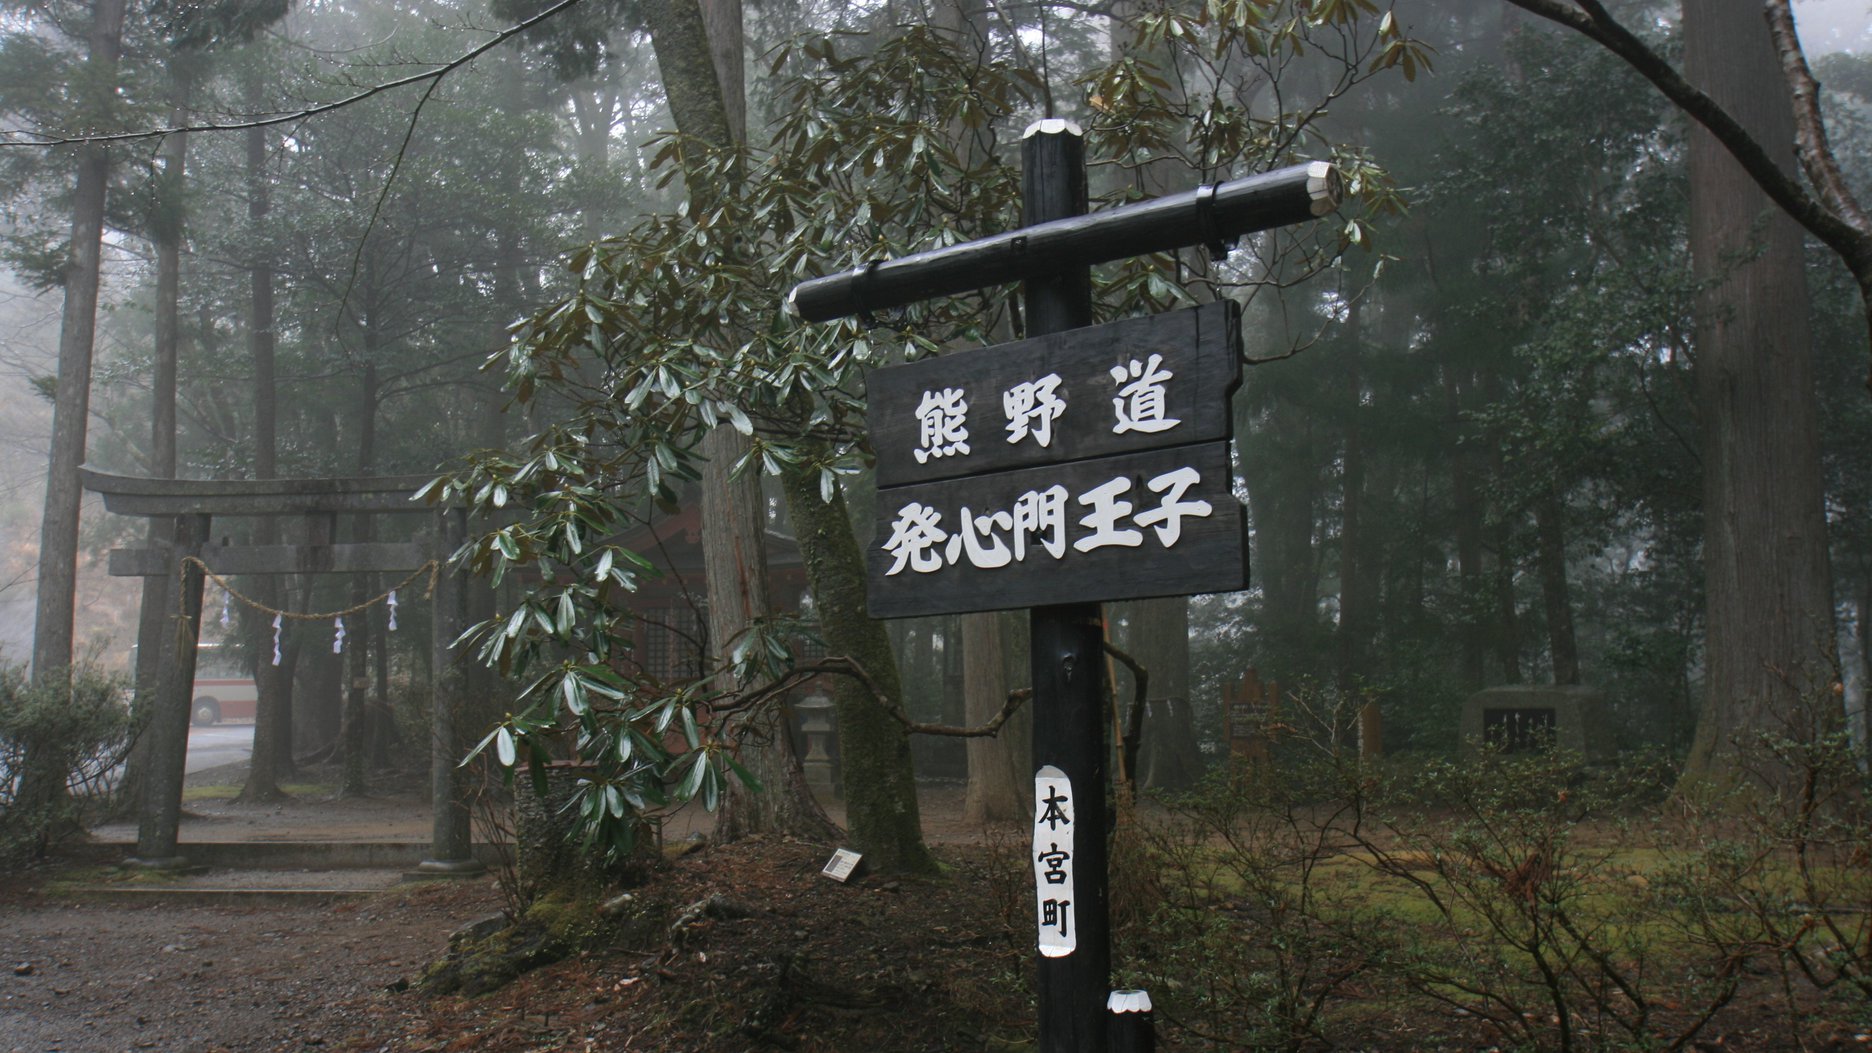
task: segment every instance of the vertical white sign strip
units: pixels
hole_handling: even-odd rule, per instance
[[[1032,853],[1035,877],[1038,942],[1039,953],[1047,957],[1064,957],[1076,949],[1077,927],[1074,911],[1074,851],[1075,805],[1070,779],[1057,766],[1048,765],[1039,769],[1035,778],[1034,830]]]

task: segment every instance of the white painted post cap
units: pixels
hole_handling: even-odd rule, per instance
[[[1337,209],[1343,197],[1344,189],[1343,179],[1336,166],[1329,162],[1313,161],[1307,165],[1307,191],[1311,200],[1311,211],[1316,216],[1324,215]]]
[[[1152,1003],[1147,991],[1140,989],[1122,989],[1111,991],[1108,996],[1108,1012],[1115,1014],[1136,1013],[1147,1013],[1152,1011]]]
[[[1083,138],[1083,132],[1080,126],[1074,122],[1058,118],[1049,118],[1036,121],[1029,125],[1022,135],[1023,140],[1039,134],[1059,134],[1064,133]]]

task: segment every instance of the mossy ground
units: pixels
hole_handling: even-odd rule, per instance
[[[243,786],[236,784],[205,784],[201,785],[185,785],[182,797],[183,805],[205,801],[232,801],[239,796]],[[317,783],[289,783],[280,785],[281,791],[290,797],[308,799],[330,797],[339,791],[337,784]]]
[[[596,900],[579,896],[552,894],[537,900],[519,917],[485,935],[454,940],[448,954],[424,969],[418,986],[433,994],[456,994],[472,997],[499,989],[525,973],[579,953],[611,946],[647,925],[655,926],[655,909],[607,917]]]

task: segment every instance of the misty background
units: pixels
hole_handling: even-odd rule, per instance
[[[1241,445],[1255,539],[1255,590],[1195,602],[1192,674],[1209,692],[1253,665],[1273,676],[1331,678],[1341,589],[1336,549],[1345,510],[1337,501],[1348,413],[1362,406],[1374,499],[1365,511],[1384,564],[1370,579],[1388,605],[1372,630],[1371,682],[1398,699],[1419,701],[1426,727],[1402,730],[1428,746],[1453,713],[1467,633],[1491,681],[1542,678],[1548,661],[1530,486],[1559,478],[1571,532],[1564,543],[1586,680],[1612,690],[1622,725],[1682,746],[1699,672],[1693,412],[1684,389],[1682,234],[1681,118],[1611,58],[1495,3],[1399,4],[1407,29],[1435,48],[1435,68],[1347,102],[1335,128],[1389,170],[1409,211],[1372,227],[1378,255],[1352,256],[1373,290],[1360,336],[1357,310],[1342,312],[1291,362],[1249,371]],[[357,379],[374,364],[382,427],[369,467],[374,474],[437,472],[462,452],[524,432],[524,422],[498,423],[498,377],[479,371],[510,323],[550,298],[563,252],[677,200],[645,148],[670,123],[646,40],[619,31],[597,59],[544,46],[499,48],[446,78],[410,131],[419,86],[267,132],[281,305],[282,476],[346,475],[358,472]],[[204,55],[192,104],[199,118],[288,110],[451,59],[509,22],[480,3],[427,0],[406,5],[301,3],[255,47]],[[240,273],[246,200],[239,134],[192,135],[181,376],[183,477],[239,477],[249,466]],[[29,654],[60,294],[18,263],[0,276],[0,649],[17,660]],[[1867,415],[1851,291],[1837,267],[1816,255],[1812,268],[1841,647],[1850,695],[1861,698],[1872,574],[1864,546]],[[133,215],[108,232],[88,464],[138,476],[147,450],[151,256]],[[141,532],[85,498],[77,642],[120,667],[135,635],[137,583],[104,575],[104,553]],[[750,8],[748,74],[758,84],[771,51],[801,30],[844,26],[857,33],[915,17],[901,6],[773,3]],[[1796,6],[1804,42],[1823,74],[1868,78],[1872,9],[1864,0],[1806,0]],[[1104,56],[1103,19],[1061,13],[1020,27],[1019,41],[1050,53],[1061,96],[1080,94],[1069,75]],[[0,224],[16,262],[60,239],[62,178],[48,171],[11,198]],[[1872,146],[1863,78],[1857,95],[1831,98],[1840,150],[1863,188]],[[1456,581],[1454,555],[1464,514],[1507,570],[1482,583]],[[1491,355],[1517,363],[1459,393],[1461,423],[1451,420],[1447,363]],[[1496,295],[1517,280],[1544,287],[1541,317],[1504,321]],[[1553,165],[1629,206],[1586,215],[1595,198],[1555,200]],[[1336,389],[1348,340],[1362,340],[1365,391],[1348,404]],[[1283,354],[1279,327],[1250,312],[1250,356]],[[1444,475],[1452,457],[1477,459],[1466,496]],[[1557,437],[1546,412],[1584,413],[1585,431]],[[947,633],[932,629],[917,660],[940,667]],[[155,144],[136,143],[124,180],[151,166]],[[1513,245],[1549,262],[1478,262]],[[1598,346],[1591,366],[1562,362],[1568,347]],[[1297,290],[1287,309],[1317,311],[1318,291]],[[1568,241],[1594,244],[1591,264],[1569,259]],[[1501,640],[1504,611],[1521,618],[1516,639]],[[1466,331],[1460,349],[1425,334]],[[35,32],[10,14],[0,32]]]

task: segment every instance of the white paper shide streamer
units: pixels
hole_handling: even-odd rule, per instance
[[[342,654],[346,631],[342,615],[334,618],[334,635],[332,649],[332,654]]]
[[[392,588],[387,597],[388,615],[388,631],[397,632],[397,612],[398,602],[396,590]]]
[[[281,648],[283,616],[276,613],[272,621],[273,639],[273,646],[272,665],[277,667],[281,664],[282,658]]]

